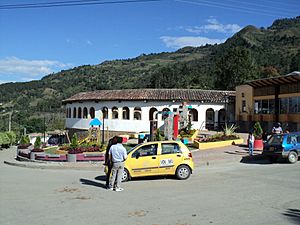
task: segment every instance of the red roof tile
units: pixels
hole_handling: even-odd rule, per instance
[[[170,101],[174,100],[177,101],[192,101],[215,102],[225,102],[225,96],[235,96],[235,91],[220,91],[212,90],[190,89],[125,89],[123,90],[101,90],[90,92],[82,92],[75,95],[67,99],[63,100],[63,103],[68,103],[82,101],[97,101],[128,100],[136,101],[140,100]]]

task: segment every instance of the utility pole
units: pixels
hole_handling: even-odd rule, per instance
[[[10,112],[8,113],[9,117],[8,130],[10,133],[11,131],[11,124],[12,112]]]

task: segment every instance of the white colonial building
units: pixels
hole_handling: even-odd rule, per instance
[[[85,92],[79,93],[63,101],[66,108],[66,127],[69,131],[84,130],[88,130],[90,121],[97,117],[104,125],[105,130],[120,132],[142,132],[149,131],[150,127],[150,121],[156,120],[159,127],[163,125],[163,114],[159,113],[163,111],[177,112],[184,102],[188,107],[189,117],[192,123],[192,128],[197,129],[215,129],[226,123],[234,120],[234,107],[235,91],[223,91],[190,89],[126,89],[124,90],[102,90],[90,92]]]

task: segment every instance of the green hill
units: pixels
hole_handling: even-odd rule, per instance
[[[106,61],[98,65],[84,65],[45,76],[42,80],[20,83],[8,83],[0,85],[0,112],[4,113],[13,109],[19,111],[13,115],[13,129],[17,130],[25,127],[30,131],[43,131],[43,126],[38,127],[37,124],[43,123],[45,117],[47,129],[62,128],[64,123],[62,118],[63,110],[61,101],[79,92],[103,89],[154,88],[189,88],[234,90],[235,86],[243,83],[248,80],[288,73],[300,69],[300,17],[295,18],[276,20],[269,28],[258,28],[251,26],[246,27],[228,39],[225,43],[217,45],[208,45],[200,47],[186,47],[174,52],[165,52],[147,55],[143,54],[133,59]],[[6,120],[1,120],[0,125],[0,131],[6,129]]]

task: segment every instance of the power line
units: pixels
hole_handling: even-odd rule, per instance
[[[20,4],[4,5],[0,5],[0,10],[19,9],[41,8],[61,7],[74,6],[96,5],[120,4],[139,3],[155,2],[166,1],[164,0],[135,0],[115,1],[111,1],[91,0],[78,0],[74,1],[62,1],[43,3],[36,3]]]
[[[251,9],[249,8],[236,6],[228,5],[220,3],[218,3],[210,1],[200,0],[196,1],[188,0],[175,0],[175,1],[184,3],[198,5],[212,7],[218,8],[227,9],[235,11],[244,12],[248,13],[257,14],[275,17],[278,17],[278,14],[273,14],[266,10]],[[288,13],[283,15],[287,15],[288,17]]]

